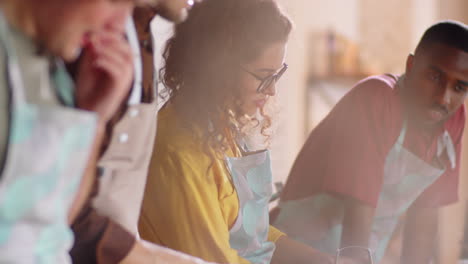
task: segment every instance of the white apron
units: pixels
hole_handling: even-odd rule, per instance
[[[226,158],[227,167],[231,175],[239,200],[239,211],[237,219],[230,231],[230,244],[233,249],[237,250],[238,254],[245,259],[249,260],[252,264],[269,264],[271,260],[275,247],[274,243],[267,241],[269,229],[269,201],[272,195],[272,173],[269,152],[266,150],[238,158]]]
[[[371,231],[369,244],[377,263],[381,260],[398,222],[399,217],[403,214],[422,193],[444,173],[445,169],[433,167],[403,147],[407,127],[405,122],[397,141],[388,154],[385,163],[383,184],[377,205]],[[344,209],[342,200],[326,193],[322,193],[302,200],[284,202],[279,205],[281,209],[274,225],[292,237],[298,240],[330,254],[335,254],[341,243],[342,222]],[[455,167],[455,151],[453,143],[446,130],[438,139],[437,157],[441,157],[445,150],[452,166]]]

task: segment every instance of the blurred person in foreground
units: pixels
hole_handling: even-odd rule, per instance
[[[125,22],[133,7],[135,1],[42,0],[5,0],[0,2],[0,101],[0,162],[0,263],[72,263],[68,253],[73,241],[73,235],[69,227],[89,191],[89,183],[94,178],[97,157],[106,126],[127,93],[132,79],[131,52],[123,36]],[[64,69],[63,61],[73,62],[83,48],[90,49],[90,54],[81,65],[88,70],[87,74],[78,76],[75,86]]]

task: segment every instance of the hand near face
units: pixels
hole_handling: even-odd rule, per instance
[[[110,120],[130,91],[133,77],[133,58],[131,49],[121,30],[115,29],[111,29],[91,36],[89,42],[86,47],[78,69],[76,80],[76,96],[77,106],[82,109],[97,112],[99,119],[104,125]]]

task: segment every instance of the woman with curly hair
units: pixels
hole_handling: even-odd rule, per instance
[[[176,26],[174,35],[168,42],[164,52],[165,66],[161,72],[168,100],[159,114],[157,136],[149,172],[139,224],[141,238],[214,262],[223,263],[329,263],[330,258],[306,246],[291,240],[280,231],[269,225],[268,214],[268,203],[272,194],[272,179],[269,155],[267,150],[252,152],[244,146],[248,128],[257,126],[267,141],[271,120],[264,110],[268,99],[276,95],[276,83],[288,67],[284,62],[287,41],[292,27],[290,20],[284,15],[274,0],[206,0],[201,3],[195,4],[186,21]]]

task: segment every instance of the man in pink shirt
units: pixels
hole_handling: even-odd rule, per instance
[[[424,34],[414,53],[408,56],[405,75],[398,76],[388,75],[374,76],[361,81],[341,100],[331,112],[312,132],[295,162],[281,198],[278,215],[273,223],[288,235],[328,253],[334,253],[337,249],[349,246],[369,247],[378,262],[382,258],[400,217],[406,214],[404,241],[401,263],[429,263],[435,245],[438,223],[437,213],[440,207],[456,202],[459,177],[461,141],[465,122],[465,112],[463,104],[468,92],[468,25],[452,21],[444,21],[431,26]]]

